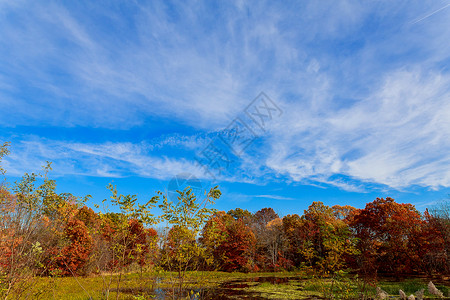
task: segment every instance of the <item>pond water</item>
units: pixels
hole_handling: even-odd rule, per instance
[[[257,300],[262,299],[267,299],[259,292],[252,291],[252,290],[248,288],[266,284],[267,286],[290,283],[294,291],[291,289],[290,291],[296,293],[296,291],[304,291],[299,282],[305,281],[305,279],[298,277],[252,277],[254,278],[249,278],[227,281],[223,282],[216,287],[212,288],[183,289],[181,293],[178,297],[173,297],[173,290],[168,288],[156,288],[152,287],[131,289],[123,288],[121,292],[133,295],[147,295],[149,298],[161,300],[170,299],[185,299],[190,295],[191,295],[190,299],[200,300],[201,299],[215,299],[219,300],[238,299],[253,299]],[[302,292],[302,299],[324,299],[311,294],[314,292],[306,292],[304,295]],[[448,281],[444,280],[444,285],[448,285]],[[393,282],[399,282],[396,278]],[[386,281],[390,281],[386,277]]]
[[[214,288],[209,288],[185,289],[174,299],[184,299],[191,293],[191,299],[215,299],[219,300],[236,299],[253,299],[257,300],[262,299],[266,299],[268,298],[262,297],[260,293],[246,290],[249,287],[264,283],[277,284],[282,284],[287,283],[290,281],[299,281],[303,279],[294,277],[252,277],[254,278],[249,278],[227,281]],[[167,299],[173,299],[173,290],[168,288],[158,288],[154,289],[150,288],[128,289],[125,288],[120,290],[124,293],[136,295],[136,294],[151,295],[152,299],[164,300]],[[312,296],[308,299],[319,299],[319,298]]]

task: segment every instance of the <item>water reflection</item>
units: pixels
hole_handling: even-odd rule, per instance
[[[263,283],[278,284],[288,283],[290,281],[299,281],[303,279],[296,277],[255,277],[243,279],[232,280],[221,283],[218,287],[210,288],[185,288],[180,291],[175,288],[156,288],[152,287],[144,288],[124,288],[120,290],[123,293],[134,295],[142,295],[143,299],[155,299],[159,300],[174,299],[191,299],[193,300],[208,299],[226,300],[231,299],[253,299],[257,300],[262,299],[266,299],[259,294],[261,293],[246,290],[249,286]],[[315,296],[310,299],[317,299]]]

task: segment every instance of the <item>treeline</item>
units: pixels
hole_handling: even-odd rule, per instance
[[[378,198],[361,209],[356,209],[350,206],[327,206],[320,202],[313,202],[302,216],[295,214],[280,218],[272,208],[264,208],[254,214],[239,208],[226,212],[218,212],[207,222],[199,241],[214,258],[214,268],[226,271],[268,271],[289,270],[295,268],[307,268],[324,273],[350,268],[367,276],[372,276],[379,272],[393,274],[432,273],[442,273],[449,272],[450,221],[448,207],[443,206],[430,213],[427,209],[423,215],[410,204],[400,204],[389,198],[384,199]]]
[[[145,226],[145,222],[134,208],[128,207],[132,213],[97,213],[68,194],[54,194],[41,187],[33,191],[25,185],[14,193],[0,188],[0,221],[1,229],[0,252],[0,270],[3,274],[28,270],[37,275],[85,275],[124,268],[132,266],[136,269],[157,266],[170,270],[176,270],[176,266],[189,270],[196,269],[249,272],[291,270],[295,268],[305,268],[325,273],[350,268],[367,275],[379,272],[394,274],[421,273],[449,273],[450,226],[449,211],[446,207],[422,214],[410,204],[400,204],[390,198],[374,200],[363,209],[356,209],[350,206],[327,206],[320,202],[313,202],[302,215],[293,214],[280,218],[272,208],[263,208],[255,213],[239,208],[226,212],[209,210],[203,217],[204,225],[197,220],[197,232],[192,230],[193,224],[182,217],[169,220],[170,226],[164,231]],[[192,196],[191,202],[197,201],[194,194],[187,190],[182,192],[182,197]],[[182,205],[176,209],[187,207]]]

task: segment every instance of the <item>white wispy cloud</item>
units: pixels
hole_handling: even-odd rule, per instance
[[[38,171],[44,165],[46,160],[52,161],[54,176],[71,175],[82,175],[104,177],[141,176],[167,180],[180,173],[188,172],[202,178],[203,171],[192,161],[181,158],[156,157],[151,155],[151,150],[144,144],[118,143],[91,144],[71,143],[56,141],[35,139],[22,142],[13,146],[11,155],[5,158],[5,166],[9,175],[20,176],[25,172]]]
[[[263,198],[276,200],[285,201],[292,201],[297,200],[297,199],[290,197],[286,197],[278,195],[247,195],[250,197],[259,198]]]
[[[371,95],[349,108],[341,110],[328,117],[322,117],[318,120],[307,116],[296,125],[283,124],[270,140],[272,151],[266,161],[267,165],[277,172],[288,174],[295,182],[320,176],[330,176],[336,174],[344,174],[361,181],[374,182],[396,188],[400,188],[416,184],[435,188],[450,186],[449,156],[450,142],[450,101],[450,76],[433,72],[423,72],[418,68],[393,72],[385,76],[382,83]],[[287,113],[297,114],[294,109],[288,109]]]
[[[141,126],[151,117],[156,118],[152,126],[158,126],[158,119],[175,120],[182,125],[199,129],[198,135],[170,134],[155,140],[138,142],[80,143],[37,138],[23,141],[8,162],[13,173],[36,168],[46,160],[53,160],[62,173],[112,177],[134,174],[163,179],[187,171],[203,176],[191,157],[157,152],[172,147],[194,152],[208,143],[208,133],[223,129],[261,91],[265,91],[283,110],[283,114],[260,139],[259,149],[250,149],[240,157],[239,169],[224,180],[254,182],[279,179],[310,184],[325,184],[352,191],[364,191],[367,184],[373,183],[399,189],[414,185],[437,189],[450,186],[450,143],[450,75],[447,67],[450,57],[450,11],[447,2],[439,1],[428,7],[420,3],[360,3],[348,1],[321,3],[312,1],[286,4],[268,2],[248,3],[237,1],[212,7],[206,2],[179,3],[169,8],[165,1],[146,4],[127,3],[122,9],[129,13],[126,19],[115,5],[87,4],[89,13],[75,5],[24,3],[0,3],[0,126],[34,125],[64,127],[78,126],[123,129]]]
[[[8,56],[14,58],[4,62],[6,69],[29,86],[49,94],[50,98],[18,99],[15,105],[16,111],[26,125],[37,121],[61,126],[85,125],[115,128],[128,128],[144,121],[138,115],[155,114],[164,117],[173,117],[201,127],[209,126],[227,118],[228,112],[235,109],[242,83],[231,75],[216,57],[220,42],[215,40],[215,49],[211,49],[207,39],[200,41],[192,48],[192,38],[188,38],[180,31],[185,28],[199,29],[200,24],[188,17],[177,24],[172,24],[163,10],[158,16],[154,11],[163,9],[156,6],[141,10],[134,21],[139,28],[132,34],[135,40],[117,47],[117,40],[111,36],[103,35],[80,20],[80,16],[75,16],[63,7],[56,5],[45,7],[38,5],[13,11],[23,17],[32,9],[34,18],[25,18],[20,27],[2,20],[3,43],[7,43]],[[118,16],[105,13],[104,17],[110,22],[116,21]],[[101,6],[92,10],[94,15],[100,14]],[[58,109],[71,112],[65,115],[60,112],[53,116]],[[114,25],[120,29],[124,25],[119,22]],[[34,115],[27,113],[32,108]],[[153,39],[156,34],[161,40]],[[69,81],[61,80],[61,75]],[[97,118],[89,118],[92,113]]]

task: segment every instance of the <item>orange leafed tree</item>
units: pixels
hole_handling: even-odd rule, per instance
[[[201,241],[214,258],[214,266],[219,269],[226,271],[252,271],[255,267],[253,259],[256,241],[255,236],[251,230],[242,219],[235,219],[230,215],[223,212],[219,212],[212,216],[203,229]]]
[[[383,272],[399,274],[411,272],[419,267],[423,252],[421,249],[420,238],[422,234],[422,229],[423,221],[420,214],[413,205],[396,203],[393,198],[378,198],[372,202],[367,204],[365,208],[355,211],[349,215],[347,219],[356,236],[359,240],[358,246],[360,253],[358,260],[359,267],[363,273]]]
[[[66,238],[69,240],[69,244],[62,248],[56,262],[63,275],[76,275],[81,268],[88,262],[93,244],[92,239],[84,222],[74,218],[72,218],[67,222],[64,230]]]

